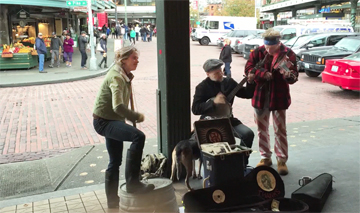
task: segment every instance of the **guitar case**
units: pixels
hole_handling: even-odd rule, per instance
[[[322,209],[326,201],[332,190],[332,188],[333,176],[327,173],[322,173],[324,174],[321,174],[315,178],[309,183],[301,187],[292,193],[291,198],[295,199],[300,200],[308,204],[310,213],[311,212],[321,212]]]
[[[183,204],[185,208],[185,212],[245,212],[250,210],[248,209],[257,209],[257,211],[272,211],[268,208],[271,204],[273,199],[280,199],[284,197],[285,193],[284,183],[277,171],[270,167],[264,166],[260,166],[255,168],[247,175],[243,179],[235,181],[231,181],[207,188],[205,188],[188,192],[183,196]],[[303,211],[307,205],[300,201],[289,199],[281,199],[284,201],[280,203],[280,208],[288,209],[289,212],[291,208],[285,203],[293,204],[294,208]]]

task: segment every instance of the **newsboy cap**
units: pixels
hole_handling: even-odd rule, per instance
[[[216,59],[209,59],[204,63],[203,68],[205,71],[206,72],[207,72],[218,69],[224,64],[222,60]]]

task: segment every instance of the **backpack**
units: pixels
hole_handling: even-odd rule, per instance
[[[161,153],[159,154],[149,154],[145,156],[146,157],[142,159],[141,166],[141,175],[142,179],[146,179],[158,177],[162,177],[166,167],[166,157]]]

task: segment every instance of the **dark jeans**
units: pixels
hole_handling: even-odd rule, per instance
[[[240,145],[245,146],[249,148],[251,148],[253,143],[254,136],[254,132],[248,127],[243,124],[240,124],[236,126],[233,126],[234,134],[236,138],[237,136],[240,140],[241,139]],[[245,167],[248,163],[249,156],[248,156],[243,160],[245,160],[244,165]]]
[[[122,163],[123,142],[125,141],[132,142],[131,147],[130,145],[130,150],[137,151],[142,151],[144,147],[145,139],[145,134],[141,131],[133,126],[129,125],[122,121],[113,121],[102,119],[94,119],[93,122],[94,128],[97,133],[105,137],[106,141],[106,146],[108,151],[109,157],[109,162],[107,170],[109,172],[118,172],[119,168]]]
[[[138,41],[139,35],[138,31],[137,33],[136,31],[136,41]],[[134,43],[135,43],[135,42],[134,41]]]
[[[82,67],[86,66],[86,62],[88,57],[87,58],[86,50],[80,50],[81,54],[81,67]]]

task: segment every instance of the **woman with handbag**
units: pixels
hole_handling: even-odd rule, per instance
[[[105,63],[104,68],[108,68],[107,65],[107,38],[105,34],[102,34],[99,41],[97,48],[97,50],[101,53],[103,57],[99,65],[98,65],[99,67],[100,69],[103,62]]]

